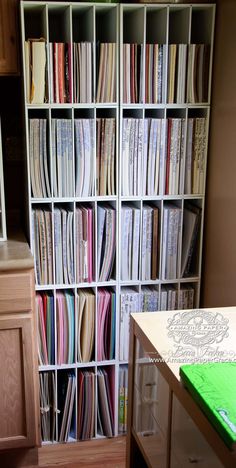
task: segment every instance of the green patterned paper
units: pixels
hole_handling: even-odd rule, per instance
[[[180,366],[180,375],[184,384],[188,389],[194,399],[199,405],[227,445],[233,450],[236,440],[236,362],[216,362],[209,363],[186,365]]]

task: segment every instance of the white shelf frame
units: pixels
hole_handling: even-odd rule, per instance
[[[199,111],[207,115],[207,135],[209,126],[212,67],[215,11],[215,4],[188,5],[167,4],[116,4],[60,2],[21,1],[22,46],[23,63],[25,63],[24,49],[25,31],[25,23],[24,12],[43,11],[43,20],[42,29],[48,44],[50,36],[48,14],[58,10],[67,10],[67,35],[73,43],[73,12],[88,11],[92,20],[90,36],[92,33],[94,57],[96,50],[96,13],[114,11],[116,16],[116,51],[117,55],[116,86],[117,103],[98,103],[94,102],[85,104],[77,103],[56,104],[52,102],[49,95],[49,102],[39,105],[28,104],[25,99],[25,117],[28,187],[29,213],[29,228],[30,242],[32,247],[32,236],[31,217],[32,209],[36,206],[44,207],[49,206],[53,213],[55,204],[69,204],[75,213],[76,206],[80,203],[92,203],[97,210],[97,203],[107,202],[116,207],[116,279],[105,282],[97,282],[97,261],[96,265],[96,278],[92,283],[76,283],[69,285],[58,285],[54,283],[46,285],[36,285],[36,291],[52,291],[54,298],[54,314],[56,319],[56,308],[55,299],[57,290],[72,290],[76,296],[78,288],[92,288],[97,296],[98,287],[112,287],[116,292],[116,332],[115,359],[111,361],[82,363],[76,362],[70,365],[52,365],[39,367],[39,372],[50,371],[55,372],[57,389],[57,373],[64,369],[73,369],[77,380],[78,370],[85,368],[94,369],[96,375],[98,367],[113,366],[115,376],[115,402],[114,406],[115,422],[114,433],[118,436],[118,416],[119,366],[127,364],[127,361],[119,361],[120,292],[124,286],[135,286],[139,292],[144,285],[156,285],[160,294],[162,286],[169,284],[175,285],[179,294],[181,286],[187,283],[193,285],[195,292],[195,306],[199,307],[201,274],[205,195],[205,182],[204,186],[204,193],[195,195],[189,194],[127,197],[121,196],[121,159],[122,121],[123,111],[138,111],[143,119],[147,110],[153,110],[162,111],[165,118],[171,110],[181,109],[187,118],[189,112]],[[165,37],[165,44],[169,44],[169,18],[171,13],[184,11],[188,14],[189,21],[186,27],[188,39],[186,43],[191,44],[191,26],[195,12],[208,10],[211,17],[211,26],[207,32],[211,45],[208,102],[193,104],[188,103],[178,104],[168,104],[167,99],[167,78],[165,86],[165,102],[158,104],[147,104],[143,103],[131,104],[126,104],[121,101],[123,95],[122,82],[123,54],[122,50],[123,36],[123,15],[125,11],[131,13],[139,11],[143,18],[143,43],[145,48],[146,40],[146,26],[147,12],[156,12],[161,10],[166,14]],[[33,198],[31,194],[29,160],[29,135],[28,120],[32,112],[36,115],[43,111],[49,120],[49,132],[51,136],[51,118],[58,110],[71,114],[72,122],[79,111],[86,110],[93,112],[95,123],[97,111],[108,110],[116,114],[116,196],[96,196],[96,186],[94,196],[84,198],[75,196],[62,198],[50,197],[45,199],[41,198]],[[170,281],[161,278],[161,252],[160,250],[159,279],[152,281],[120,281],[121,231],[121,207],[124,202],[136,203],[140,205],[142,215],[143,202],[159,202],[161,210],[161,241],[162,245],[163,205],[170,200],[179,205],[183,211],[184,200],[195,200],[202,208],[202,215],[199,248],[199,262],[196,276],[189,278],[178,278]],[[95,72],[95,59],[94,62],[94,97],[96,85]],[[54,320],[55,326],[55,354],[56,352],[56,320]],[[97,415],[97,391],[96,389],[95,410]],[[76,392],[76,421],[77,419],[77,390]],[[53,260],[53,274],[55,279],[55,265]],[[100,437],[96,430],[95,437]],[[166,60],[166,77],[168,61]],[[24,89],[26,97],[25,81],[24,79]],[[77,345],[77,334],[75,344],[75,350]],[[54,228],[52,234],[54,244]],[[145,71],[145,58],[143,65]],[[50,71],[48,66],[48,79]],[[56,430],[58,436],[58,424]],[[95,237],[97,231],[95,226]],[[206,149],[208,144],[207,138]]]

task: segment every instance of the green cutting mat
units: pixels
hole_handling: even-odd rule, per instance
[[[185,365],[180,366],[180,375],[184,384],[188,389],[194,399],[199,405],[227,445],[233,450],[236,442],[236,362],[218,362],[212,363]]]

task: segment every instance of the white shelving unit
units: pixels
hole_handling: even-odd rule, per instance
[[[120,6],[120,99],[120,138],[122,142],[122,126],[124,117],[138,118],[143,120],[147,117],[167,119],[173,117],[185,118],[185,140],[184,159],[186,155],[187,119],[191,117],[206,117],[207,123],[206,153],[207,151],[208,133],[210,109],[212,60],[213,52],[215,5],[180,5],[150,4],[146,5],[138,4],[125,4]],[[120,186],[119,208],[120,214],[122,204],[128,202],[143,210],[143,204],[147,202],[159,207],[161,221],[159,267],[159,278],[154,281],[121,281],[119,286],[129,286],[133,285],[141,292],[143,285],[151,285],[156,284],[160,292],[163,285],[174,284],[179,293],[181,285],[187,283],[193,285],[195,292],[194,306],[199,307],[201,274],[201,259],[203,235],[206,167],[207,156],[205,157],[204,178],[204,190],[200,194],[184,193],[185,161],[180,176],[180,193],[176,195],[165,195],[164,192],[156,196],[139,195],[135,196],[122,196],[121,181]],[[182,217],[181,226],[183,225],[183,209],[187,201],[193,202],[202,209],[200,233],[198,251],[198,259],[194,276],[186,278],[180,276],[181,254],[178,263],[178,273],[176,279],[170,281],[164,279],[161,262],[161,254],[163,243],[163,206],[170,201],[181,208]],[[179,104],[169,104],[167,99],[168,51],[168,44],[195,44],[202,43],[210,45],[208,98],[207,102],[193,104],[186,102]],[[141,102],[128,104],[123,101],[123,66],[124,60],[122,47],[123,43],[136,43],[145,47],[148,43],[166,44],[167,48],[164,63],[164,73],[165,79],[164,100],[159,104],[145,103],[145,80],[143,82]],[[143,77],[145,74],[146,60],[147,56],[144,52],[143,67]],[[122,174],[122,148],[120,148],[120,174]],[[139,254],[139,264],[141,264],[141,248]],[[178,249],[181,253],[181,241]],[[182,240],[182,229],[180,237]]]
[[[116,210],[116,251],[115,266],[110,281],[98,282],[97,261],[95,263],[95,277],[93,283],[55,284],[55,256],[53,256],[53,284],[36,284],[36,291],[52,291],[54,298],[54,313],[56,317],[56,291],[61,290],[71,290],[76,295],[79,288],[92,288],[97,299],[98,287],[112,288],[116,293],[116,333],[115,360],[100,362],[96,361],[97,325],[95,321],[95,360],[87,363],[74,362],[70,365],[58,365],[40,366],[39,372],[48,371],[55,373],[56,387],[58,373],[70,368],[75,374],[77,382],[78,370],[82,368],[92,368],[96,373],[98,368],[109,366],[113,374],[115,390],[114,407],[115,422],[114,435],[118,435],[118,414],[119,366],[128,363],[119,361],[119,336],[120,294],[124,286],[131,286],[141,293],[143,285],[156,285],[160,295],[163,285],[173,284],[179,293],[182,285],[187,283],[193,287],[195,292],[194,306],[199,307],[204,216],[205,182],[203,192],[199,194],[184,193],[185,159],[180,177],[180,191],[178,195],[166,195],[162,193],[155,196],[140,195],[134,196],[123,196],[121,188],[122,160],[122,134],[124,117],[135,117],[143,120],[147,117],[167,119],[173,117],[180,117],[185,120],[184,159],[186,154],[187,119],[191,117],[207,117],[207,135],[209,125],[215,5],[132,4],[78,3],[60,2],[22,1],[21,8],[23,60],[25,64],[24,42],[28,39],[44,37],[47,42],[76,42],[89,41],[93,43],[93,103],[76,104],[72,95],[72,103],[54,104],[49,90],[48,102],[38,105],[30,104],[25,100],[26,145],[27,155],[30,242],[32,247],[33,236],[31,223],[32,211],[35,207],[47,208],[53,213],[56,206],[64,206],[71,209],[75,215],[76,207],[82,203],[89,203],[95,208],[95,237],[97,230],[97,208],[99,204],[109,203]],[[193,104],[185,102],[181,104],[168,104],[167,99],[168,49],[166,47],[164,100],[159,104],[145,104],[144,99],[145,83],[143,79],[142,99],[140,103],[128,104],[123,102],[123,43],[134,43],[143,44],[144,49],[147,43],[170,44],[187,44],[204,43],[210,45],[208,102]],[[54,197],[52,166],[52,120],[54,118],[71,118],[73,129],[75,118],[93,118],[95,123],[97,117],[116,117],[116,196],[96,196],[96,143],[94,151],[94,196],[84,198],[75,196],[75,183],[73,187],[73,197]],[[123,204],[129,203],[141,209],[141,222],[144,202],[158,206],[160,215],[159,266],[159,274],[156,280],[121,281],[120,276],[122,223],[121,222],[121,211]],[[180,278],[182,227],[180,233],[178,271],[177,277],[172,280],[164,280],[161,261],[163,242],[163,211],[165,204],[171,200],[181,210],[181,221],[186,202],[191,201],[202,210],[200,233],[198,243],[197,262],[194,276]],[[48,198],[34,198],[31,191],[29,149],[29,118],[47,118],[48,128],[48,158],[52,196]],[[96,103],[96,42],[116,42],[116,103]],[[48,85],[51,72],[47,47],[47,68],[46,81]],[[76,387],[75,420],[77,421],[78,396]],[[73,131],[73,163],[75,166],[75,137]],[[76,268],[75,230],[74,232],[74,258]],[[54,224],[52,220],[52,242],[54,243]],[[96,420],[95,427],[95,437],[99,437]],[[95,239],[95,256],[97,260],[97,239]],[[94,405],[97,413],[97,393]],[[145,55],[144,53],[143,74],[145,70]],[[56,319],[55,322],[55,347],[56,345]],[[141,248],[138,257],[141,263]],[[77,333],[74,340],[77,348]],[[207,172],[205,162],[204,179]]]

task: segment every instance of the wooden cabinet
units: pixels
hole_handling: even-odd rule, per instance
[[[34,334],[33,303],[30,294],[30,284],[33,288],[33,272],[15,273],[0,276],[0,365],[1,369],[0,390],[0,413],[1,417],[0,434],[0,449],[24,447],[36,445],[36,416],[34,407],[35,395],[34,354],[33,352],[35,339]]]
[[[18,10],[19,4],[18,0],[0,0],[0,32],[1,30],[0,39],[0,75],[10,75],[19,73],[18,41]]]
[[[33,261],[27,244],[18,240],[14,243],[10,240],[0,244],[0,367],[1,371],[0,386],[0,465],[5,467],[12,466],[16,467],[21,466],[21,462],[14,461],[14,454],[19,458],[20,449],[35,447],[39,442],[38,387],[37,358],[36,349],[35,297]],[[5,454],[9,448],[11,459],[10,466],[5,460],[10,459]]]

